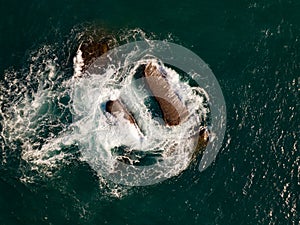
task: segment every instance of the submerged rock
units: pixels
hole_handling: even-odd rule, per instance
[[[109,44],[110,40],[109,38],[95,39],[90,38],[85,40],[80,44],[80,45],[73,60],[74,66],[74,77],[81,77],[82,75],[96,59],[105,53],[109,51]]]
[[[194,153],[193,151],[192,160],[190,161],[194,161],[197,157],[199,155],[204,151],[207,146],[209,142],[209,138],[210,134],[208,129],[206,128],[200,128],[199,134],[196,137],[195,135],[196,145]]]
[[[84,62],[84,65],[85,69],[97,58],[103,54],[107,52],[108,52],[109,48],[107,41],[108,40],[104,40],[97,42],[98,41],[83,42],[79,48],[79,49],[82,53],[82,57]]]

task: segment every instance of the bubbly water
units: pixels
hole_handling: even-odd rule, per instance
[[[299,204],[300,170],[299,142],[300,132],[300,13],[299,0],[282,0],[210,1],[206,0],[176,1],[122,1],[118,0],[104,1],[2,1],[0,27],[0,67],[1,71],[0,98],[0,174],[0,225],[81,224],[137,225],[156,224],[190,225],[209,224],[291,224],[298,225],[300,216]],[[75,115],[74,95],[88,79],[74,80],[73,59],[84,34],[110,37],[112,48],[138,40],[165,40],[179,44],[193,51],[207,62],[219,81],[226,101],[227,119],[225,138],[215,161],[202,173],[193,163],[178,175],[155,185],[130,188],[111,182],[96,166],[100,161],[95,159],[95,163],[85,161],[89,152],[88,140],[83,140],[83,135],[93,130],[80,130],[85,114]],[[117,121],[102,112],[103,106],[94,104],[95,115],[103,115],[103,119],[111,122],[111,129],[118,126]],[[138,111],[137,118],[145,111],[131,107],[129,100],[136,97],[126,95],[125,103],[128,109]],[[150,158],[158,165],[165,156],[157,150]],[[139,126],[144,137],[152,136],[145,132],[148,123],[139,119]],[[113,162],[121,150],[114,148],[107,160]],[[152,111],[150,123],[161,122],[160,115]],[[145,103],[149,111],[152,105],[151,98],[146,98]],[[99,130],[99,126],[92,122],[95,135]],[[127,27],[144,29],[145,33],[138,29],[121,31]],[[121,94],[117,91],[110,95],[116,98]],[[133,144],[141,144],[132,135]],[[176,156],[169,155],[170,161],[176,161]],[[90,154],[96,154],[97,145]],[[90,23],[96,24],[92,29]],[[93,117],[85,120],[93,121]]]
[[[27,167],[20,178],[23,182],[31,182],[44,176],[52,176],[62,165],[67,164],[74,158],[86,162],[97,172],[100,182],[108,183],[109,175],[118,171],[118,156],[113,153],[112,149],[122,146],[127,146],[132,150],[137,150],[146,154],[156,154],[155,158],[156,168],[147,173],[138,173],[134,171],[130,175],[136,184],[154,176],[158,178],[167,178],[177,175],[188,167],[197,141],[194,137],[205,120],[209,112],[205,102],[206,94],[204,90],[199,87],[193,87],[183,80],[176,71],[163,65],[158,59],[141,58],[135,65],[127,65],[123,68],[119,68],[114,65],[105,65],[102,74],[82,74],[80,67],[83,66],[79,50],[74,60],[74,74],[70,76],[59,63],[52,46],[44,46],[37,52],[32,54],[29,69],[22,71],[9,71],[5,81],[1,84],[2,126],[3,150],[2,163],[5,163],[8,156],[13,151],[20,151],[21,157],[27,163]],[[150,61],[159,68],[165,71],[166,78],[175,92],[185,104],[189,112],[189,118],[179,126],[169,127],[164,125],[162,118],[152,114],[145,103],[149,95],[144,84],[141,80],[134,78],[140,66],[144,65]],[[128,122],[114,117],[105,111],[105,103],[109,100],[121,99],[134,115],[140,130]],[[125,39],[134,38],[136,34],[146,40],[140,30],[132,30],[120,37]],[[121,183],[126,184],[122,176],[129,176],[126,174],[119,177]]]

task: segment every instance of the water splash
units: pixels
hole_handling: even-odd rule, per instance
[[[159,157],[164,157],[177,166],[170,169],[168,174],[159,174],[157,175],[170,177],[178,174],[189,165],[191,149],[194,145],[194,140],[186,138],[194,135],[195,125],[201,124],[200,112],[205,116],[206,111],[204,106],[205,94],[203,89],[189,87],[188,82],[181,82],[178,72],[160,64],[159,66],[167,71],[169,82],[186,104],[192,115],[187,122],[180,126],[171,129],[162,125],[159,119],[153,117],[144,103],[148,95],[140,89],[144,87],[131,85],[134,81],[133,77],[139,67],[149,59],[140,60],[135,67],[128,66],[126,73],[119,73],[121,68],[108,66],[102,75],[92,75],[78,79],[71,75],[68,63],[61,62],[56,54],[57,48],[53,46],[47,45],[42,47],[37,51],[32,53],[29,67],[19,71],[7,71],[0,85],[1,125],[1,163],[4,167],[10,159],[12,154],[16,154],[27,166],[20,176],[22,182],[34,182],[42,177],[51,177],[63,165],[69,164],[71,158],[88,162],[90,166],[98,172],[100,184],[109,188],[111,193],[117,193],[116,196],[121,196],[120,186],[115,186],[102,175],[103,171],[113,171],[117,158],[112,153],[111,149],[117,146],[124,145],[144,151],[157,152],[175,145],[179,146],[175,154],[165,153]],[[141,128],[146,135],[145,140],[134,137],[128,138],[127,131],[128,125],[117,121],[103,110],[103,104],[110,99],[120,98],[124,98],[138,121]],[[136,40],[144,40],[149,41],[143,31],[136,29],[128,31],[113,37],[112,46]],[[72,41],[79,42],[86,30],[67,41],[68,45]]]

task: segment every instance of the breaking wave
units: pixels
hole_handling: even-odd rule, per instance
[[[177,175],[189,166],[195,145],[194,136],[199,128],[208,118],[209,110],[206,104],[206,93],[202,88],[191,86],[179,71],[172,69],[158,60],[146,58],[141,59],[134,65],[130,64],[120,67],[113,65],[106,65],[102,74],[91,74],[82,77],[74,76],[73,66],[70,62],[76,50],[73,46],[78,46],[86,30],[79,32],[66,42],[70,47],[64,56],[66,59],[61,61],[59,47],[47,45],[32,53],[30,57],[29,67],[19,71],[9,70],[4,75],[4,80],[0,83],[1,123],[1,165],[9,164],[12,158],[20,160],[19,177],[25,183],[34,182],[40,178],[53,176],[60,167],[76,160],[87,162],[92,169],[96,171],[102,186],[109,186],[111,193],[117,193],[116,185],[111,183],[109,176],[120,171],[119,152],[123,146],[129,146],[129,150],[136,150],[140,153],[133,159],[129,158],[129,164],[124,164],[127,168],[131,168],[132,160],[139,162],[141,155],[148,155],[148,163],[157,165],[151,176],[167,178]],[[180,126],[174,127],[164,126],[161,117],[155,112],[148,109],[151,104],[151,97],[140,80],[135,78],[138,74],[141,67],[150,60],[166,72],[169,82],[178,95],[185,103],[190,113],[188,120]],[[137,132],[127,121],[119,121],[104,110],[106,100],[121,98],[135,117],[141,130]],[[143,31],[137,29],[128,31],[115,35],[109,35],[111,48],[136,40],[149,41]],[[138,183],[150,175],[134,173],[131,179]],[[120,179],[120,183],[127,184],[126,179],[122,183],[122,173],[115,176]]]

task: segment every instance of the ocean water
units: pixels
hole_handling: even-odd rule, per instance
[[[300,224],[300,156],[299,152],[300,122],[300,85],[300,2],[296,0],[285,0],[239,1],[235,0],[213,1],[204,0],[170,1],[34,1],[3,1],[1,5],[0,36],[0,74],[1,80],[0,101],[1,105],[0,142],[0,225],[23,224],[126,224],[130,225],[157,224]],[[74,112],[70,108],[70,81],[73,75],[73,60],[82,34],[96,32],[110,34],[120,43],[143,39],[167,40],[186,47],[198,55],[208,64],[218,80],[226,102],[227,116],[226,132],[222,147],[214,163],[201,173],[196,166],[189,167],[180,174],[154,185],[134,187],[128,187],[112,183],[97,174],[90,164],[81,159],[81,145],[66,138],[73,120]],[[66,145],[56,149],[57,142]]]

